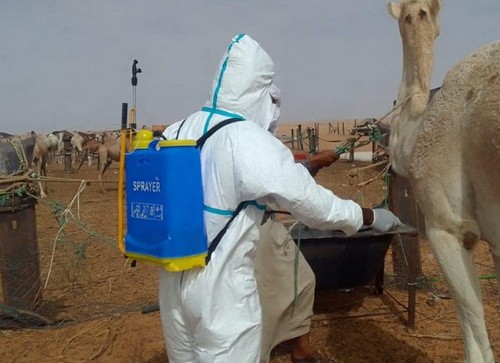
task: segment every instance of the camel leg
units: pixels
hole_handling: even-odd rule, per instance
[[[76,167],[76,164],[78,160],[78,156],[79,156],[77,149],[73,149],[71,155],[71,168],[73,171]]]
[[[486,213],[481,213],[480,221],[482,234],[483,239],[488,242],[490,251],[491,252],[495,270],[497,284],[497,288],[500,296],[500,225],[498,222],[498,216],[500,216],[500,203],[498,207],[494,208],[485,212]]]
[[[82,158],[78,167],[78,170],[77,171],[79,172],[85,159],[87,156],[88,152],[86,151],[84,156]]]
[[[496,278],[497,286],[498,291],[500,296],[500,280],[499,282],[500,276],[500,255],[493,252],[492,253],[492,257],[494,265]]]
[[[476,274],[472,250],[465,249],[458,238],[445,231],[430,225],[427,219],[427,231],[430,243],[441,269],[448,284],[461,325],[464,337],[466,362],[471,363],[486,363],[494,362],[494,359],[485,324],[479,280]]]
[[[42,166],[43,160],[39,159],[37,161],[37,169],[38,177],[41,178],[42,174],[43,167]],[[39,184],[40,196],[41,198],[45,198],[46,197],[46,193],[45,193],[43,184],[40,180],[38,183]]]
[[[42,159],[41,166],[42,166],[42,170],[41,171],[44,177],[48,176],[47,175],[46,167],[47,163],[47,159]],[[50,193],[50,190],[46,181],[42,184],[44,184],[44,190],[48,193]],[[44,194],[45,196],[45,193]]]
[[[487,185],[485,186],[478,186],[478,189],[485,191],[476,196],[478,206],[476,210],[476,214],[481,232],[481,238],[488,243],[490,252],[491,252],[496,275],[497,288],[500,294],[500,225],[499,221],[500,217],[500,191],[497,189],[493,190],[489,190]],[[484,181],[488,180],[488,176],[483,173],[481,175],[477,175],[478,179]],[[488,181],[488,185],[495,185],[495,182]],[[498,180],[498,177],[494,177],[493,180]]]
[[[37,168],[38,178],[41,178],[42,177],[42,173],[44,173],[43,176],[46,175],[46,172],[44,164],[44,158],[40,158],[36,160]],[[40,196],[41,198],[45,198],[46,196],[46,194],[44,190],[44,183],[41,181],[38,182],[40,192]]]
[[[111,163],[113,161],[109,160],[103,165],[102,172],[101,170],[98,176],[99,181],[102,193],[106,193],[106,189],[104,187],[102,183],[102,177],[108,167]]]

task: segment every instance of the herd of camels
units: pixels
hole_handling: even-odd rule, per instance
[[[466,361],[470,363],[494,362],[494,356],[486,327],[481,290],[474,263],[474,248],[480,240],[488,243],[494,264],[496,276],[500,276],[500,40],[482,47],[466,57],[449,70],[440,89],[429,102],[435,42],[440,32],[439,16],[442,0],[402,0],[388,4],[389,13],[397,20],[402,41],[403,61],[402,77],[390,127],[390,159],[395,172],[409,179],[420,209],[425,217],[426,233],[433,251],[449,287],[460,323],[464,339]],[[99,179],[111,161],[119,159],[119,147],[117,138],[96,144],[101,161]],[[40,137],[35,146],[34,157],[38,162],[39,174],[44,173],[44,155],[61,143],[51,137]]]
[[[106,191],[102,183],[102,175],[113,161],[120,161],[120,142],[119,133],[113,132],[105,132],[101,134],[89,134],[78,132],[71,134],[66,131],[60,131],[47,134],[36,135],[33,131],[30,136],[35,140],[32,153],[26,153],[31,156],[31,161],[39,176],[43,177],[47,176],[46,169],[46,164],[50,157],[57,153],[62,154],[64,146],[63,140],[68,133],[71,146],[71,165],[72,169],[79,171],[86,156],[91,164],[91,155],[97,155],[98,161],[98,179],[102,193]],[[39,180],[39,190],[41,199],[46,197],[45,189],[48,188]],[[79,156],[81,161],[78,167],[75,165]]]

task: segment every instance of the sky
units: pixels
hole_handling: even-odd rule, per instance
[[[131,79],[132,61],[137,58],[141,71],[136,89],[137,126],[173,123],[200,109],[208,98],[212,79],[227,46],[235,35],[245,32],[257,40],[274,61],[276,72],[274,81],[283,91],[281,122],[288,123],[381,117],[389,111],[397,94],[402,68],[401,40],[396,20],[388,14],[386,0],[176,0],[0,0],[0,131],[17,134],[33,130],[39,133],[65,129],[71,131],[120,128],[122,103],[128,103],[130,110],[134,101]],[[441,12],[441,34],[436,43],[432,87],[439,86],[449,68],[475,49],[500,38],[500,0],[444,0]]]

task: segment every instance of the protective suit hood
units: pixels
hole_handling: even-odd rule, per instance
[[[241,34],[233,38],[224,55],[213,79],[210,97],[202,110],[206,112],[240,118],[256,123],[267,131],[273,120],[273,111],[270,90],[274,73],[274,64],[271,58],[261,46],[247,34]],[[205,130],[211,127],[209,116]]]

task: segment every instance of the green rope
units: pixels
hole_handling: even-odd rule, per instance
[[[33,189],[33,187],[27,183],[16,185],[11,183],[10,188],[0,190],[0,207],[7,207],[11,206],[13,201],[17,197],[21,199],[30,197],[30,193]]]
[[[355,145],[357,140],[353,140],[353,138],[349,138],[345,140],[342,144],[336,147],[335,151],[339,155],[346,153],[350,151],[350,149],[366,145],[370,142],[380,141],[385,135],[382,132],[382,131],[378,125],[375,126],[365,126],[368,127],[368,142],[364,141]],[[360,135],[358,135],[359,140]]]
[[[496,274],[483,274],[478,276],[478,279],[483,280],[487,280],[496,279]],[[427,280],[430,282],[438,282],[443,281],[443,278],[441,277],[432,277]]]
[[[369,141],[371,141],[372,142],[381,140],[384,136],[379,126],[376,127],[370,130],[370,134],[368,136]]]
[[[347,147],[343,146],[339,146],[335,149],[336,154],[339,155],[346,153],[348,151]]]
[[[26,156],[24,152],[23,146],[19,140],[15,138],[11,140],[11,144],[12,144],[20,161],[20,165],[18,171],[24,170],[28,168],[28,164]]]
[[[295,253],[294,268],[294,306],[296,306],[298,302],[298,290],[299,270],[298,272],[299,266],[299,260],[300,254],[299,256],[300,250],[301,235],[301,231],[300,227],[298,233],[297,244]]]
[[[82,242],[82,243],[77,244],[74,249],[75,255],[81,260],[85,260],[86,258],[86,253],[88,245],[87,243],[87,245]]]
[[[383,202],[384,203],[384,207],[385,209],[389,209],[389,202],[388,204],[389,198],[389,193],[390,177],[390,173],[385,173],[384,176],[384,182],[385,190]]]
[[[64,229],[70,225],[72,225],[89,235],[88,236],[89,241],[93,239],[95,240],[102,241],[111,246],[117,248],[116,243],[116,239],[113,237],[109,237],[92,228],[86,223],[78,219],[71,218],[67,218],[65,213],[66,207],[61,203],[55,200],[50,200],[38,198],[40,207],[47,209],[57,218],[62,217],[58,222],[59,228],[63,227],[63,232],[65,235]],[[85,258],[86,254],[82,247],[77,247],[76,253]],[[63,237],[59,237],[58,242],[67,240]],[[78,232],[80,237],[82,232]],[[75,240],[72,237],[71,240]]]
[[[496,279],[496,275],[494,274],[484,274],[479,276],[479,279],[485,280]]]

